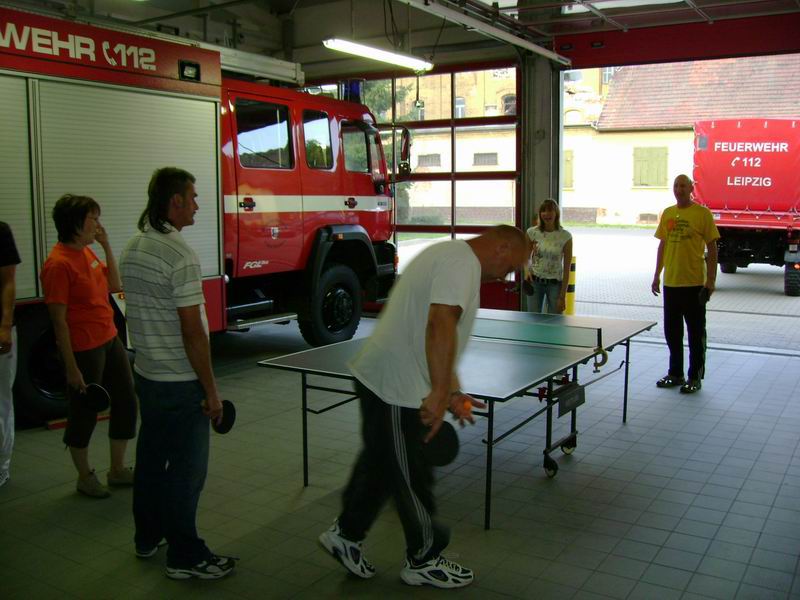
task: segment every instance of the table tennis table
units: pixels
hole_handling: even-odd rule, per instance
[[[578,383],[578,366],[594,361],[596,373],[604,365],[610,351],[617,346],[625,346],[625,358],[616,369],[593,379],[590,384],[624,368],[623,407],[623,423],[627,420],[630,353],[631,338],[655,326],[655,322],[584,316],[569,316],[486,309],[479,309],[472,334],[458,363],[458,373],[463,392],[486,403],[486,409],[472,414],[487,418],[485,488],[485,528],[490,529],[493,446],[541,415],[546,414],[546,440],[543,465],[547,477],[555,477],[559,465],[550,455],[556,448],[569,455],[577,446],[577,409],[585,400],[585,386]],[[368,338],[360,338],[260,361],[261,366],[300,373],[302,381],[303,486],[308,486],[308,436],[307,415],[324,413],[356,399],[353,389],[343,389],[309,382],[309,375],[335,380],[355,380],[346,365],[362,348]],[[501,435],[495,435],[495,405],[522,396],[539,398],[540,408]],[[308,399],[310,390],[347,395],[347,398],[319,409],[309,408]],[[570,432],[564,437],[553,441],[553,418],[557,408],[557,417],[570,414]]]

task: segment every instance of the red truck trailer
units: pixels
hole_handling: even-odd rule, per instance
[[[243,330],[258,322],[298,320],[305,339],[315,346],[351,338],[359,323],[363,303],[383,299],[396,276],[396,249],[391,242],[393,202],[385,158],[374,118],[364,105],[303,93],[257,81],[251,65],[245,78],[223,72],[222,53],[194,43],[0,8],[0,181],[0,219],[11,224],[22,258],[17,277],[18,370],[14,398],[20,421],[39,422],[64,415],[63,376],[49,320],[41,300],[40,267],[57,238],[50,214],[55,201],[66,192],[93,196],[102,207],[102,218],[117,255],[134,232],[146,199],[146,186],[154,169],[164,166],[180,166],[196,175],[200,209],[195,224],[183,234],[200,255],[209,326],[212,331]]]
[[[695,199],[710,209],[720,232],[719,249],[719,264],[723,273],[735,273],[737,268],[759,263],[784,267],[784,294],[791,296],[800,296],[800,211],[800,119],[732,119],[728,120],[700,121],[695,123],[694,169]]]

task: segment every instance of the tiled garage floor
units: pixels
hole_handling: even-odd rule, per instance
[[[615,374],[590,387],[578,419],[579,443],[573,456],[555,456],[561,465],[557,478],[547,480],[542,469],[543,424],[538,419],[495,448],[493,529],[483,530],[483,422],[462,432],[462,452],[455,463],[439,473],[438,493],[441,516],[454,530],[449,555],[477,571],[474,585],[455,594],[476,598],[626,598],[630,599],[713,598],[800,598],[797,568],[800,551],[800,358],[727,351],[709,351],[709,374],[700,393],[689,397],[653,386],[666,369],[666,348],[659,344],[634,342],[628,424],[621,424],[621,374]],[[359,410],[352,404],[310,419],[311,486],[302,488],[299,376],[256,367],[254,354],[215,342],[215,352],[223,395],[237,402],[239,421],[228,436],[213,435],[210,474],[201,502],[200,529],[214,551],[241,557],[236,573],[225,580],[176,582],[163,577],[164,551],[146,561],[133,557],[130,490],[115,491],[109,500],[92,500],[75,494],[73,472],[58,431],[19,431],[9,484],[0,490],[0,598],[397,598],[437,596],[445,592],[405,587],[398,578],[403,556],[402,530],[391,505],[380,517],[364,548],[379,572],[372,581],[355,580],[317,546],[316,537],[337,514],[341,490],[358,447]],[[498,409],[498,431],[531,409],[534,400],[517,400]],[[107,424],[99,424],[91,451],[98,472],[107,468]],[[621,359],[622,349],[613,353],[609,365]]]

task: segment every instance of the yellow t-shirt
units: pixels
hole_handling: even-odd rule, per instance
[[[664,210],[654,237],[665,242],[663,261],[664,265],[664,285],[670,287],[703,286],[706,280],[706,267],[704,257],[705,249],[708,243],[720,237],[711,212],[704,206],[693,203],[685,208],[679,208],[676,204]]]

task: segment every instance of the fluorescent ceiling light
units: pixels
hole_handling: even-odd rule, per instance
[[[408,68],[417,71],[427,71],[433,69],[433,64],[412,56],[408,55],[384,50],[343,39],[337,38],[323,40],[323,45],[328,48],[354,55],[360,57],[388,63]]]

